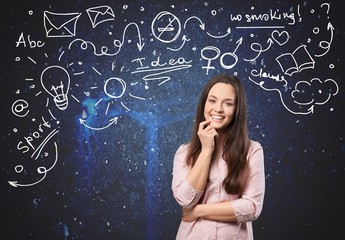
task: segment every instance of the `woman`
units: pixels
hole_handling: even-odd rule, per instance
[[[246,113],[247,109],[244,89],[242,83],[237,77],[228,75],[218,75],[211,79],[205,86],[201,94],[197,109],[195,122],[190,142],[182,145],[177,149],[174,158],[172,186],[173,195],[182,208],[182,219],[176,236],[176,240],[230,239],[239,239],[244,240],[253,239],[252,221],[256,220],[262,211],[264,198],[265,186],[264,159],[262,146],[257,142],[249,139],[248,134]]]

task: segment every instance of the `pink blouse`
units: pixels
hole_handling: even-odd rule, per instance
[[[209,220],[201,218],[193,222],[181,221],[175,240],[208,240],[212,239],[223,240],[250,240],[254,239],[253,235],[252,222],[259,217],[263,207],[265,188],[264,157],[262,146],[258,142],[252,141],[248,155],[248,162],[250,170],[248,183],[242,195],[236,195],[228,194],[222,186],[222,182],[227,173],[227,167],[225,161],[212,161],[210,166],[209,179],[206,187],[204,191],[199,191],[193,188],[186,179],[187,174],[191,169],[185,165],[185,157],[187,152],[188,144],[181,145],[177,150],[174,157],[172,187],[173,195],[180,206],[190,208],[199,203],[205,204],[212,203],[230,201],[238,222],[222,222]]]

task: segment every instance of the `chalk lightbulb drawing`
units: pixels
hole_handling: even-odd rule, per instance
[[[43,70],[41,74],[41,83],[46,92],[53,97],[54,102],[58,109],[63,110],[67,109],[68,103],[68,97],[67,95],[69,90],[70,84],[70,77],[67,71],[62,67],[57,65],[52,65],[54,66],[50,66]]]

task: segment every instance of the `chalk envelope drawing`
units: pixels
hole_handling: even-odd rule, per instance
[[[72,37],[76,36],[76,25],[81,13],[57,13],[46,11],[44,11],[44,27],[46,32],[46,36],[54,38],[55,37]]]
[[[87,13],[91,22],[93,28],[95,28],[97,25],[106,21],[114,20],[115,19],[115,15],[111,7],[107,6],[97,6],[99,7],[94,7],[87,9],[86,10]]]

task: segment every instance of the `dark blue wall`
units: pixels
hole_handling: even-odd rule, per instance
[[[265,151],[266,193],[264,209],[259,219],[254,222],[255,239],[319,239],[324,232],[331,240],[333,235],[342,233],[340,223],[334,218],[344,214],[344,91],[344,23],[339,3],[316,1],[171,1],[97,1],[29,1],[12,1],[7,4],[1,17],[1,56],[0,87],[2,103],[1,138],[1,234],[8,239],[174,239],[182,213],[172,196],[171,188],[173,156],[178,146],[189,139],[196,105],[201,88],[208,79],[219,73],[236,74],[243,82],[247,93],[250,136],[261,143]]]

